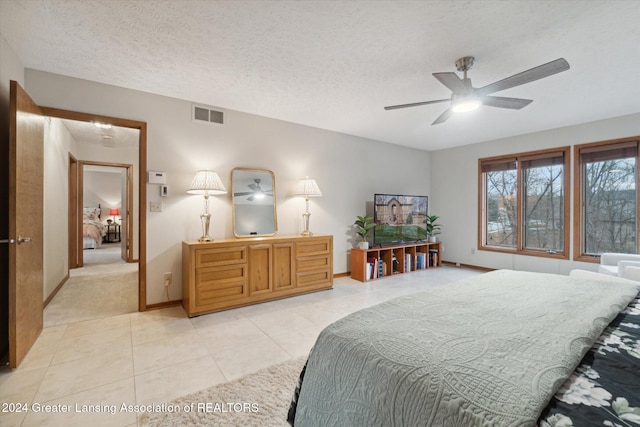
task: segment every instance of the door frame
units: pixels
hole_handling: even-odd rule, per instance
[[[146,298],[146,278],[147,274],[146,257],[146,237],[147,233],[146,220],[146,200],[147,140],[147,124],[146,122],[87,113],[79,112],[48,107],[40,107],[44,116],[65,119],[88,122],[97,122],[110,124],[114,126],[130,128],[139,130],[139,148],[138,163],[139,169],[138,196],[139,200],[138,221],[138,311],[144,311],[147,309]]]
[[[132,226],[131,206],[133,206],[133,192],[132,171],[133,165],[117,163],[81,160],[79,163],[78,180],[78,184],[76,187],[76,192],[77,204],[76,217],[79,218],[83,215],[84,199],[84,180],[85,166],[98,166],[113,167],[125,169],[126,173],[127,199],[127,212],[125,213],[126,223],[126,262],[132,263],[139,261],[134,259],[133,255],[132,246],[133,231]],[[79,248],[83,248],[82,222],[76,219],[77,235],[76,245],[77,245],[77,255],[79,262],[79,267],[84,266],[84,252]],[[143,208],[139,206],[138,211]]]
[[[69,243],[68,268],[72,269],[80,267],[79,257],[78,253],[79,249],[78,242],[78,216],[79,212],[78,210],[79,204],[77,196],[78,196],[78,160],[69,152],[69,172],[68,179],[69,183],[68,196],[68,225]]]

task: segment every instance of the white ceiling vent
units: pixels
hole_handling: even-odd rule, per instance
[[[220,111],[213,110],[212,107],[203,106],[192,104],[192,119],[196,121],[200,121],[220,124],[224,124],[224,113]]]

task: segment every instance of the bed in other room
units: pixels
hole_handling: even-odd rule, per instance
[[[106,228],[101,221],[101,208],[99,204],[97,207],[87,207],[83,208],[83,249],[96,249],[100,247],[106,232]]]
[[[393,300],[354,313],[330,325],[321,332],[304,368],[290,408],[289,423],[305,427],[332,425],[367,426],[535,426],[627,426],[640,425],[640,282],[613,283],[546,274],[501,270]]]

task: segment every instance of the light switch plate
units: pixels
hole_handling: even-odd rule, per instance
[[[151,201],[150,204],[150,211],[153,212],[162,212],[163,208],[162,202],[160,201]]]

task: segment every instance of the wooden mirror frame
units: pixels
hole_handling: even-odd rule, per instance
[[[235,237],[255,237],[274,236],[277,232],[277,218],[276,199],[275,176],[273,172],[269,170],[237,167],[231,171],[232,204],[233,229]],[[263,192],[265,202],[261,202],[258,198],[252,196]],[[253,229],[246,225],[247,221],[256,225]]]

